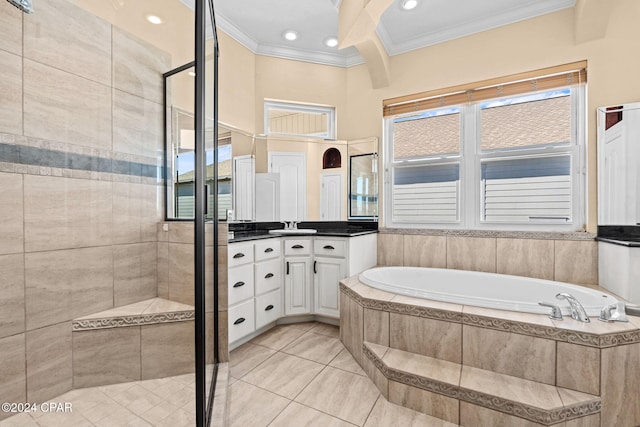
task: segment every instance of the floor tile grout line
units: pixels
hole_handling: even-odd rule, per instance
[[[371,409],[368,414],[364,421],[363,426],[365,426],[371,415],[371,414],[381,398],[385,398],[384,397],[380,392],[378,397],[371,408]]]
[[[325,371],[328,365],[325,365],[300,391],[296,394],[292,400],[292,401],[296,401],[298,403],[296,400],[309,386],[316,378],[321,375],[321,373]]]
[[[330,414],[322,410],[313,407],[306,404],[302,402],[296,401],[294,399],[293,403],[294,402],[305,407],[316,411],[326,415],[344,422],[350,425],[357,426],[358,425],[339,417],[335,415]],[[361,426],[359,426],[359,427],[363,427]]]

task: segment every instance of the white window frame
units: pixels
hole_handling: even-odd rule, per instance
[[[335,140],[336,136],[336,112],[335,107],[311,104],[298,103],[270,100],[264,100],[264,133],[268,136],[292,136],[310,138],[318,138],[330,140]],[[326,134],[317,135],[271,132],[269,125],[269,109],[284,110],[301,113],[306,113],[327,114],[327,130]]]
[[[461,122],[461,144],[459,156],[449,156],[411,161],[412,166],[459,161],[460,165],[459,210],[459,221],[451,222],[423,222],[417,223],[393,222],[393,174],[395,168],[406,166],[408,161],[393,161],[393,120],[400,116],[385,117],[383,121],[383,158],[384,172],[383,196],[385,201],[383,222],[385,227],[401,228],[450,229],[474,229],[483,230],[568,232],[583,231],[587,221],[586,140],[586,85],[571,86],[571,106],[572,124],[570,145],[514,150],[508,155],[503,152],[480,152],[480,102],[460,106]],[[545,221],[528,223],[518,222],[490,222],[481,220],[481,161],[487,159],[512,159],[563,153],[570,155],[571,161],[572,207],[571,221],[562,223]]]

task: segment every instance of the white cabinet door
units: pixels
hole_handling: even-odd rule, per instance
[[[321,173],[321,180],[320,205],[320,217],[321,221],[338,221],[343,220],[343,184],[342,173]]]
[[[254,220],[254,181],[255,159],[250,156],[238,156],[233,159],[233,183],[234,220]]]
[[[279,174],[280,182],[280,197],[279,220],[284,221],[302,221],[306,220],[307,201],[306,197],[307,193],[306,176],[306,157],[305,153],[274,152],[268,152],[269,166],[269,172]]]
[[[346,273],[346,260],[341,258],[330,258],[318,257],[314,262],[313,268],[314,270],[314,313],[335,317],[339,317],[339,281],[345,277]]]
[[[285,315],[307,314],[311,312],[311,285],[310,270],[311,260],[307,257],[302,258],[298,257],[285,258]]]

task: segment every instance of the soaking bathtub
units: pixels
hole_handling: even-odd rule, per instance
[[[449,269],[414,267],[379,267],[367,270],[359,275],[359,280],[366,285],[391,293],[444,302],[487,308],[539,314],[549,314],[550,308],[538,305],[540,301],[555,304],[561,308],[563,315],[570,315],[570,307],[567,301],[555,299],[556,294],[564,292],[573,295],[583,306],[589,316],[598,316],[603,306],[619,302],[615,297],[590,288],[560,282],[509,275]]]

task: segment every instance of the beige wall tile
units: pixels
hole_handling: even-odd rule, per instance
[[[368,377],[374,384],[380,392],[385,399],[389,399],[389,381],[384,375],[373,363],[368,357],[364,356],[362,358],[362,366]]]
[[[23,212],[23,180],[21,174],[0,173],[0,219],[0,235],[3,237],[0,240],[0,254],[6,254],[22,252],[24,247]]]
[[[18,334],[12,336],[0,339],[0,370],[0,402],[26,402],[26,382],[25,359],[25,334]],[[0,420],[7,418],[10,414],[0,411]]]
[[[81,8],[65,0],[55,0],[36,5],[38,11],[24,20],[24,57],[107,85],[111,85],[111,25]]]
[[[112,244],[112,219],[110,213],[112,209],[112,182],[43,176],[24,175],[25,213],[25,252],[107,245]]]
[[[191,305],[194,305],[194,250],[192,244],[169,243],[169,299]]]
[[[349,350],[351,354],[358,363],[361,363],[362,357],[362,344],[364,339],[363,324],[363,307],[358,304],[354,300],[342,293],[341,296],[341,310],[340,314],[341,318],[341,325],[340,329],[341,339],[345,347]]]
[[[72,389],[72,327],[70,321],[32,331],[26,333],[27,397],[28,401],[43,402],[60,395]]]
[[[141,326],[141,345],[142,379],[160,378],[194,372],[194,359],[195,355],[194,342],[194,321]]]
[[[496,238],[456,237],[447,237],[447,268],[475,271],[492,272],[496,272]]]
[[[462,325],[460,324],[406,315],[390,313],[390,347],[456,363],[461,363],[462,357],[461,351]]]
[[[509,239],[497,238],[497,273],[553,280],[554,276],[554,241],[550,240],[520,239]]]
[[[141,219],[142,215],[141,204],[141,184],[118,182],[112,182],[112,189],[113,194],[112,205],[112,212],[113,224],[112,243],[116,244],[137,243],[141,241]]]
[[[491,371],[554,385],[555,383],[556,341],[489,329],[480,328],[467,325],[463,325],[463,364]]]
[[[0,338],[21,333],[25,331],[25,312],[24,271],[24,258],[23,254],[8,255],[0,256]]]
[[[81,388],[139,380],[141,379],[140,343],[140,327],[126,327],[118,328],[77,332],[73,332],[73,388]]]
[[[20,55],[22,54],[22,12],[8,3],[2,3],[0,6],[0,49]]]
[[[169,54],[146,42],[118,28],[113,28],[113,80],[115,88],[144,98],[159,103],[163,103],[163,81],[162,74],[171,69],[171,63]]]
[[[114,306],[120,306],[147,299],[157,297],[157,285],[156,281],[157,269],[156,261],[157,253],[156,243],[139,243],[137,244],[113,246],[113,278]]]
[[[364,308],[364,341],[382,345],[389,347],[389,313],[379,310]]]
[[[446,268],[446,237],[441,236],[404,235],[404,265],[418,267],[442,268]]]
[[[140,223],[141,241],[146,242],[157,241],[157,234],[158,224],[163,220],[164,210],[164,199],[163,192],[164,187],[161,185],[151,185],[141,184],[141,219]]]
[[[600,349],[591,347],[587,347],[563,342],[557,342],[557,386],[596,395],[600,394]]]
[[[563,241],[557,240],[555,243],[555,280],[557,281],[582,284],[598,285],[598,259],[597,242],[593,241]]]
[[[379,233],[377,236],[377,263],[381,266],[403,266],[404,235],[398,234],[389,234]]]
[[[595,414],[588,416],[584,417],[567,421],[564,427],[601,427],[601,422],[600,423],[601,418],[600,414]]]
[[[389,381],[389,402],[402,406],[454,423],[458,424],[459,401],[449,397],[427,391],[393,381]]]
[[[0,104],[0,132],[3,132],[21,135],[23,128],[23,120],[22,113],[23,109],[22,102],[22,57],[0,50],[0,64],[2,64],[2,79],[0,79],[0,93],[2,93],[2,101]],[[0,16],[0,25],[1,27],[3,18]],[[0,29],[0,39],[1,40],[1,35],[4,29]],[[0,14],[4,13],[0,11]]]
[[[488,426],[495,427],[539,427],[543,425],[506,414],[476,405],[461,401],[460,404],[460,425],[467,427],[484,427]],[[563,423],[560,427],[564,427]]]
[[[24,68],[24,135],[107,150],[111,150],[111,89],[107,86],[25,59]]]
[[[174,243],[184,243],[193,244],[194,236],[194,226],[193,222],[189,221],[187,222],[173,222],[169,223],[169,232],[168,241]]]
[[[113,90],[113,150],[119,152],[145,156],[161,158],[163,151],[163,125],[162,106],[155,102],[118,90]]]
[[[603,402],[601,416],[604,423],[613,426],[633,426],[640,425],[640,393],[636,393],[640,388],[640,377],[638,368],[640,364],[640,344],[634,344],[602,349],[601,354],[601,394]]]
[[[165,242],[159,242],[157,245],[157,279],[158,297],[162,298],[169,299],[169,244]]]
[[[26,310],[26,329],[30,330],[66,321],[113,307],[113,262],[112,247],[101,247],[25,254]]]

